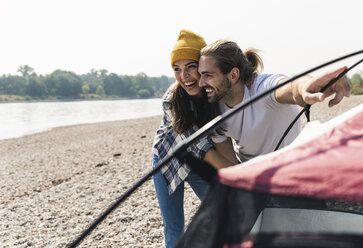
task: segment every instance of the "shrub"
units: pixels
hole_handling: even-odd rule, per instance
[[[151,94],[150,94],[149,90],[145,89],[142,89],[138,91],[137,94],[139,98],[144,98],[142,99],[149,98]]]

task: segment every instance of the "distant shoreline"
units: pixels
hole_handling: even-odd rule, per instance
[[[155,97],[144,98],[128,97],[124,97],[110,96],[104,97],[97,95],[91,94],[78,97],[70,98],[50,97],[43,99],[35,99],[31,98],[29,99],[28,100],[26,96],[14,95],[6,95],[0,94],[0,104],[3,103],[23,103],[44,102],[62,102],[83,101],[104,101],[125,100],[138,100],[157,99],[162,97]],[[353,94],[352,92],[352,96],[363,96],[363,94]]]
[[[61,102],[82,101],[103,101],[124,100],[139,100],[156,99],[161,97],[138,98],[120,97],[111,97],[113,96],[107,97],[89,97],[69,98],[61,98],[51,97],[44,99],[26,99],[26,97],[17,95],[0,95],[0,104],[3,103],[23,103],[44,102]],[[6,99],[8,100],[3,100]]]

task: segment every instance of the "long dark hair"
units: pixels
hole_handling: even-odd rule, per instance
[[[177,82],[172,90],[172,95],[171,102],[172,106],[173,122],[172,124],[175,131],[180,134],[183,133],[192,127],[194,124],[200,128],[215,117],[220,114],[218,106],[218,103],[208,103],[208,99],[205,91],[202,89],[202,96],[197,98],[190,96]]]

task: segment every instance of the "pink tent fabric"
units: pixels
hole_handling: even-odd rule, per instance
[[[250,163],[246,166],[241,165],[221,170],[218,173],[218,180],[225,185],[263,192],[284,195],[350,201],[363,202],[363,110],[344,122],[336,126],[331,130],[314,139],[292,149],[287,149],[276,154],[276,156],[269,156],[263,160]]]

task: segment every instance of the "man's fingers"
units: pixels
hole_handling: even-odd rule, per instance
[[[342,100],[344,96],[343,92],[340,91],[336,93],[335,97],[331,100],[329,101],[328,106],[331,107],[332,107],[337,104]]]
[[[328,106],[331,107],[337,104],[345,97],[349,97],[351,89],[348,79],[345,76],[335,83],[337,85],[330,87],[334,89],[328,89],[328,90],[324,92],[324,94],[326,97],[334,93],[336,94],[332,100],[330,100]]]
[[[323,93],[318,92],[316,93],[312,93],[306,94],[303,98],[303,99],[306,104],[311,104],[309,105],[316,103],[316,102],[320,102],[324,101],[325,97]]]
[[[336,77],[345,70],[348,68],[345,66],[342,67],[333,71],[327,73],[322,76],[322,78],[325,82],[325,80],[329,80],[329,81],[335,78]]]
[[[315,78],[312,84],[308,87],[307,91],[312,92],[317,92],[319,91],[332,80],[335,78],[347,68],[348,67],[344,66],[340,68],[330,72],[328,72],[320,76]],[[342,79],[335,83],[336,85],[339,81],[340,83]]]
[[[332,80],[348,68],[344,66],[340,68],[330,72],[328,72],[323,75],[319,77],[314,78],[307,84],[306,88],[302,87],[301,93],[302,99],[306,104],[313,104],[317,102],[322,102],[327,97],[335,93],[335,95],[333,99],[329,101],[329,108],[339,103],[344,97],[344,96],[349,97],[350,95],[350,87],[348,79],[345,76],[341,78],[322,93],[319,91]]]
[[[351,88],[351,87],[348,80],[346,76],[345,75],[342,79],[343,82],[342,83],[344,90],[344,96],[348,97],[350,96]]]

